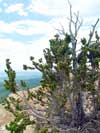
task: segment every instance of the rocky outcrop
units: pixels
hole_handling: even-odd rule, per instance
[[[6,110],[5,109],[1,104],[0,107],[0,126],[1,126],[8,123],[12,120],[13,120],[13,115],[9,112]]]
[[[10,133],[5,129],[5,125],[10,122],[10,121],[14,119],[13,115],[11,113],[6,110],[5,109],[1,104],[0,107],[0,133]]]

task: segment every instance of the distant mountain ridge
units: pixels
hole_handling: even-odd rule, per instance
[[[28,84],[29,88],[33,88],[40,85],[41,78],[42,76],[40,72],[28,72],[24,71],[26,72],[17,72],[16,75],[16,80],[19,85],[20,80],[23,80]],[[7,77],[5,73],[4,72],[0,72],[0,102],[7,96],[8,96],[10,92],[6,90],[5,89],[3,83],[4,85],[4,80],[8,78]]]

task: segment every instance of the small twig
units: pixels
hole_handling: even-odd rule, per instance
[[[54,27],[55,31],[56,29],[60,35],[66,35],[66,33],[62,24],[60,22],[61,30],[57,28]]]

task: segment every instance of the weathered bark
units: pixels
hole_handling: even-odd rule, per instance
[[[82,95],[81,93],[78,93],[78,99],[76,103],[77,115],[77,126],[76,124],[77,127],[82,126],[84,122],[84,118],[85,116],[83,108]]]
[[[76,102],[75,101],[75,105],[73,109],[72,116],[72,121],[71,126],[73,127],[77,127],[77,128],[81,127],[84,123],[85,117],[85,115],[83,107],[82,95],[79,91]]]

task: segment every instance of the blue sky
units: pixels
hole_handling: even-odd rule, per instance
[[[69,16],[69,8],[67,0],[0,0],[0,71],[3,71],[5,68],[5,61],[6,57],[11,59],[13,68],[18,71],[22,70],[22,65],[25,64],[30,64],[29,58],[31,55],[35,57],[37,59],[36,60],[42,56],[43,58],[43,52],[42,52],[44,48],[49,47],[49,42],[48,40],[53,37],[53,35],[57,33],[56,29],[61,29],[62,24],[65,29],[66,32],[68,29],[68,21],[67,17]],[[94,24],[96,20],[100,17],[100,10],[99,5],[100,7],[100,1],[98,0],[70,0],[73,6],[73,11],[79,11],[80,15],[83,20],[83,25],[80,31],[79,35],[81,36],[81,35],[85,36],[89,33],[89,29],[91,26],[91,24]],[[98,31],[100,30],[99,26],[100,24],[98,24]]]

